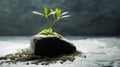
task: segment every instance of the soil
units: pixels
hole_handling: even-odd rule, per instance
[[[0,61],[0,65],[4,63],[6,63],[11,64],[9,63],[17,64],[17,62],[25,62],[26,65],[32,64],[36,64],[36,65],[40,64],[43,65],[47,65],[51,63],[57,63],[55,62],[60,61],[61,64],[68,60],[69,61],[73,62],[75,60],[75,56],[78,56],[86,58],[85,54],[84,56],[82,52],[78,51],[77,51],[72,54],[66,55],[62,55],[54,57],[50,57],[40,56],[36,56],[33,54],[31,52],[29,48],[25,48],[27,49],[21,49],[23,50],[16,52],[18,53],[11,54],[5,55],[7,56],[0,57],[0,60],[5,60],[1,62]],[[29,62],[30,61],[32,62]]]

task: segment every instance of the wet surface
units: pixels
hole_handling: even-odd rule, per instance
[[[31,64],[27,65],[25,64],[30,62],[19,62],[16,64],[5,64],[7,63],[0,65],[0,67],[120,67],[120,38],[118,37],[80,37],[76,36],[78,37],[66,37],[74,43],[78,50],[83,52],[83,53],[87,56],[83,57],[76,56],[74,61],[73,62],[69,61],[65,61],[65,62],[61,64],[60,61],[57,61],[56,63],[48,64],[50,65],[45,65],[37,64],[39,65]],[[29,38],[31,37],[0,37],[0,56],[4,56],[11,53],[14,53],[21,50],[21,49],[28,48],[29,46]],[[5,60],[0,60],[0,62],[3,61]]]

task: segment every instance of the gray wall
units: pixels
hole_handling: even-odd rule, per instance
[[[43,7],[46,6],[49,8],[55,8],[57,7],[63,10],[64,11],[69,11],[69,12],[72,16],[69,18],[63,19],[57,23],[57,24],[54,28],[54,30],[64,35],[120,35],[120,0],[0,0],[0,36],[5,35],[33,35],[39,32],[39,31],[48,27],[48,25],[44,19],[40,16],[35,15],[31,12],[34,10],[38,11],[42,11]]]

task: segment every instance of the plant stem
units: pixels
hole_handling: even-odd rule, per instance
[[[52,28],[55,24],[56,22],[54,20],[53,24],[51,24],[49,28]]]
[[[52,23],[49,28],[52,28],[56,23],[59,19],[54,19],[53,25]]]
[[[49,24],[50,23],[51,25],[51,22],[48,18],[47,16],[46,18]]]
[[[50,25],[51,26],[47,29],[52,29],[52,25],[53,26],[51,21],[50,21],[48,17],[46,17],[47,20]]]

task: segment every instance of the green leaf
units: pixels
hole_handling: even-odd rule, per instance
[[[33,13],[38,15],[45,16],[45,15],[39,12],[35,11],[33,11]]]
[[[58,16],[59,11],[57,7],[55,11],[58,18]]]
[[[53,15],[56,13],[54,12],[50,12],[48,15],[48,16]]]
[[[44,7],[44,13],[46,16],[47,18],[48,14],[48,8],[46,7]]]
[[[57,20],[60,19],[61,14],[61,10],[57,8],[55,10],[57,18]]]
[[[61,15],[61,10],[59,10],[59,18]]]
[[[52,9],[50,9],[51,12],[56,12]]]

